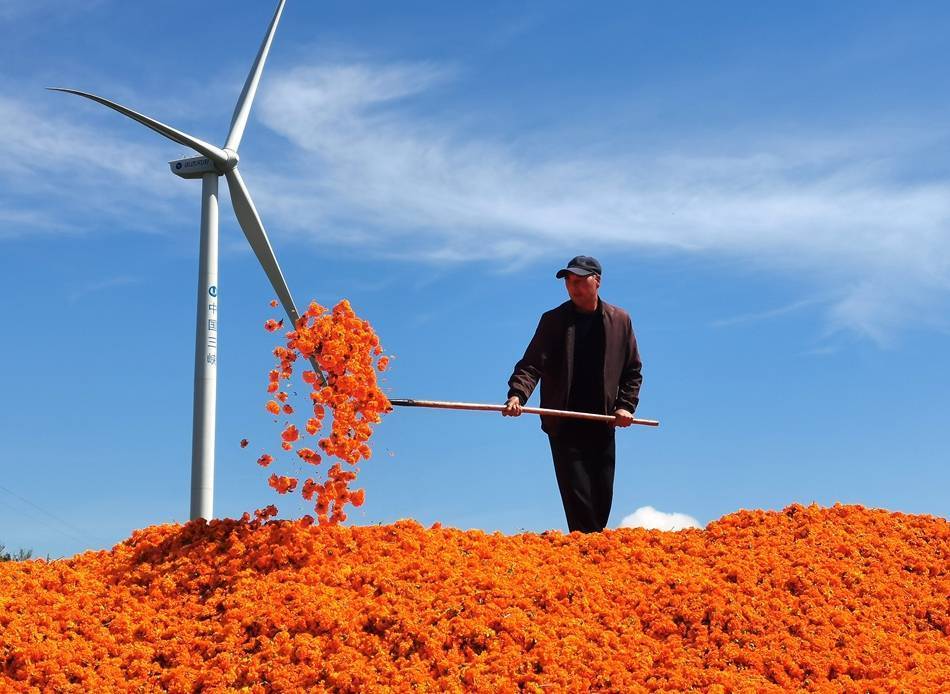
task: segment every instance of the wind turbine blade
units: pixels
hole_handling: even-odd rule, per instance
[[[228,155],[222,150],[217,147],[119,104],[99,96],[77,90],[65,88],[48,88],[49,90],[73,94],[86,98],[104,105],[134,120],[180,144],[189,147],[206,156],[216,163],[223,165],[228,163]]]
[[[237,219],[248,241],[269,279],[280,301],[293,324],[299,319],[299,315],[262,223],[241,176],[236,168],[226,174],[232,202]]]
[[[236,152],[240,144],[247,122],[268,53],[285,4],[285,0],[280,0],[264,40],[260,48],[256,58],[235,108],[229,133],[226,141],[225,148]]]
[[[241,176],[236,168],[225,173],[227,180],[234,211],[240,225],[249,243],[263,268],[295,330],[299,315],[260,218]],[[310,359],[315,371],[325,385],[326,379],[321,369],[315,359]]]

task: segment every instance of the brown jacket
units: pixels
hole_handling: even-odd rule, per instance
[[[542,315],[535,333],[522,358],[515,366],[509,381],[508,398],[517,395],[524,406],[540,379],[541,385],[541,408],[566,409],[571,389],[574,358],[574,311],[571,300],[566,302]],[[601,414],[613,414],[618,407],[634,412],[637,407],[642,380],[641,369],[642,365],[630,317],[626,311],[600,300],[600,308],[603,314],[605,354],[604,359],[604,402]],[[556,434],[563,419],[555,417],[541,416],[541,428],[549,434]]]

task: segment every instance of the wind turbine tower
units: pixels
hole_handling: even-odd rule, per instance
[[[214,460],[215,448],[216,388],[218,357],[218,223],[219,219],[218,180],[222,175],[226,178],[235,215],[248,241],[271,283],[293,326],[299,315],[260,218],[238,169],[238,151],[273,38],[287,0],[280,0],[237,103],[225,144],[220,148],[102,97],[73,89],[55,88],[51,90],[74,94],[98,102],[195,151],[201,155],[170,162],[171,172],[185,179],[202,179],[199,270],[197,296],[192,445],[192,471],[190,517],[211,519],[213,515]],[[314,368],[320,379],[324,376],[315,360]]]

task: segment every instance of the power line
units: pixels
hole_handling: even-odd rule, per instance
[[[76,540],[83,544],[89,544],[93,546],[99,544],[83,530],[56,515],[4,486],[0,484],[0,490],[17,499],[21,502],[27,504],[60,524],[61,528],[56,528],[48,524],[45,524],[52,529],[62,534],[69,535],[71,539]],[[67,529],[64,533],[63,528]]]

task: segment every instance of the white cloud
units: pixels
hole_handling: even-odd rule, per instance
[[[633,514],[625,516],[620,523],[619,528],[636,528],[655,529],[667,531],[675,531],[687,528],[697,528],[701,527],[696,519],[683,513],[668,513],[657,510],[651,506],[639,507]]]
[[[468,135],[463,123],[474,120],[472,113],[457,118],[421,116],[418,104],[450,83],[455,73],[430,64],[373,65],[362,63],[337,63],[298,68],[272,78],[262,93],[258,114],[266,125],[292,142],[294,153],[281,176],[264,176],[258,202],[274,220],[320,242],[355,245],[382,255],[422,254],[428,258],[458,262],[500,258],[514,265],[574,250],[579,244],[603,252],[650,249],[730,257],[753,267],[793,274],[809,285],[806,290],[834,298],[822,302],[830,331],[850,330],[883,344],[904,322],[939,317],[950,283],[950,198],[946,179],[902,180],[898,151],[921,151],[921,135],[801,136],[737,142],[729,154],[675,153],[640,156],[622,151],[612,156],[583,156],[577,143],[556,141],[544,152],[525,150],[498,137]]]
[[[142,132],[145,144],[129,141],[116,134],[122,117],[115,113],[102,114],[104,121],[89,120],[89,106],[74,96],[47,92],[48,99],[26,99],[0,96],[0,182],[0,205],[7,210],[0,214],[0,238],[10,238],[38,233],[67,233],[80,231],[107,218],[111,224],[121,223],[124,228],[155,230],[182,211],[170,202],[189,194],[197,198],[195,188],[175,179],[166,168],[169,154],[181,149],[175,145],[163,146],[159,137]]]
[[[337,62],[268,73],[254,115],[289,144],[251,151],[244,174],[271,235],[293,234],[308,243],[349,247],[378,256],[460,263],[491,259],[494,267],[513,267],[572,254],[579,245],[609,258],[629,252],[658,251],[723,258],[738,267],[795,277],[807,298],[783,307],[721,320],[718,327],[777,317],[796,311],[821,311],[827,322],[826,337],[838,333],[858,334],[884,346],[909,323],[942,327],[950,293],[950,182],[938,176],[907,178],[915,155],[943,136],[904,132],[752,136],[711,147],[634,153],[629,143],[605,150],[628,135],[604,132],[593,155],[588,143],[553,132],[532,135],[531,144],[509,132],[491,134],[478,126],[491,115],[447,110],[465,77],[458,69],[430,63]],[[167,227],[168,219],[191,219],[181,199],[196,200],[195,188],[169,175],[163,163],[181,150],[144,131],[134,140],[116,124],[117,114],[103,113],[67,95],[55,94],[44,100],[0,97],[0,160],[4,160],[0,238],[75,230],[85,219],[106,217],[127,228]],[[74,106],[65,112],[54,100]]]
[[[33,173],[47,173],[63,168],[80,183],[90,175],[96,176],[104,174],[120,180],[143,180],[143,184],[152,186],[166,182],[165,171],[158,171],[150,159],[158,153],[152,148],[126,141],[101,128],[83,123],[82,110],[89,104],[72,95],[48,92],[49,98],[44,104],[0,96],[0,120],[3,124],[2,153],[5,165],[4,174],[16,178]],[[123,118],[117,114],[112,114],[113,119]]]

